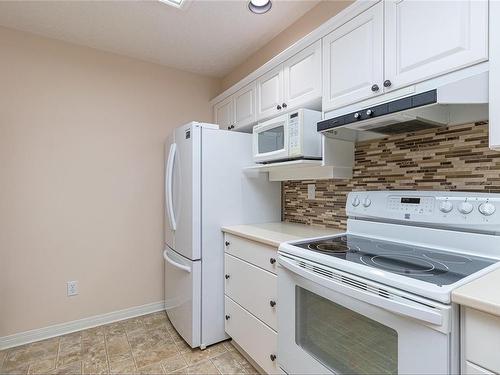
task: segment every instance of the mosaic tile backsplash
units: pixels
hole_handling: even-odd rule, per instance
[[[477,123],[403,134],[381,139],[356,143],[355,166],[352,179],[344,180],[289,181],[282,183],[283,215],[284,221],[344,229],[346,225],[345,205],[348,192],[363,190],[451,190],[489,192],[500,193],[500,152],[488,149],[488,123]],[[307,186],[310,182],[316,184],[316,200],[307,200]]]

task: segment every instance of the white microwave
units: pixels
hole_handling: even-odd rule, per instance
[[[264,163],[300,159],[321,159],[322,148],[321,145],[321,134],[317,132],[317,122],[321,120],[321,112],[307,109],[298,109],[298,110],[277,117],[255,125],[253,129],[253,158],[256,163]]]

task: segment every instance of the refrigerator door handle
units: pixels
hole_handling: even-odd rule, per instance
[[[163,255],[164,259],[169,263],[175,267],[180,269],[189,273],[191,273],[191,268],[187,266],[181,264],[171,259],[168,255],[167,250],[164,250]]]
[[[173,183],[174,161],[176,153],[176,143],[172,143],[170,147],[169,153],[166,170],[165,187],[165,192],[166,198],[167,214],[169,221],[171,229],[175,231],[176,229],[176,224],[173,207]]]

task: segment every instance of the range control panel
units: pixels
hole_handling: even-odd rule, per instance
[[[406,191],[361,191],[349,193],[346,208],[347,215],[351,217],[375,219],[382,221],[401,221],[434,224],[438,226],[477,227],[483,227],[487,230],[492,230],[492,225],[497,225],[500,232],[500,194],[459,192]]]

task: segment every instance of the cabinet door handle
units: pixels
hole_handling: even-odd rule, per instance
[[[230,275],[229,274],[225,274],[225,278],[226,280],[230,278]]]
[[[230,319],[230,315],[225,315],[225,319],[228,320]]]
[[[276,359],[276,355],[275,354],[271,354],[270,357],[271,361],[275,361]]]
[[[389,80],[385,80],[383,84],[386,88],[391,86],[392,84],[393,83]]]
[[[276,108],[278,109],[276,110],[280,110],[283,108],[279,105],[278,104]]]
[[[287,106],[286,102],[285,104],[284,102],[282,105],[282,108],[286,108]]]
[[[379,91],[379,86],[377,84],[373,84],[375,85],[372,85],[371,89],[374,93],[375,92]]]
[[[271,264],[275,264],[276,263],[276,259],[274,258],[270,258],[270,260],[269,260]]]
[[[230,242],[229,241],[225,241],[225,246],[229,246],[230,244]]]
[[[270,306],[272,307],[276,306],[276,301],[272,300],[270,302]]]

